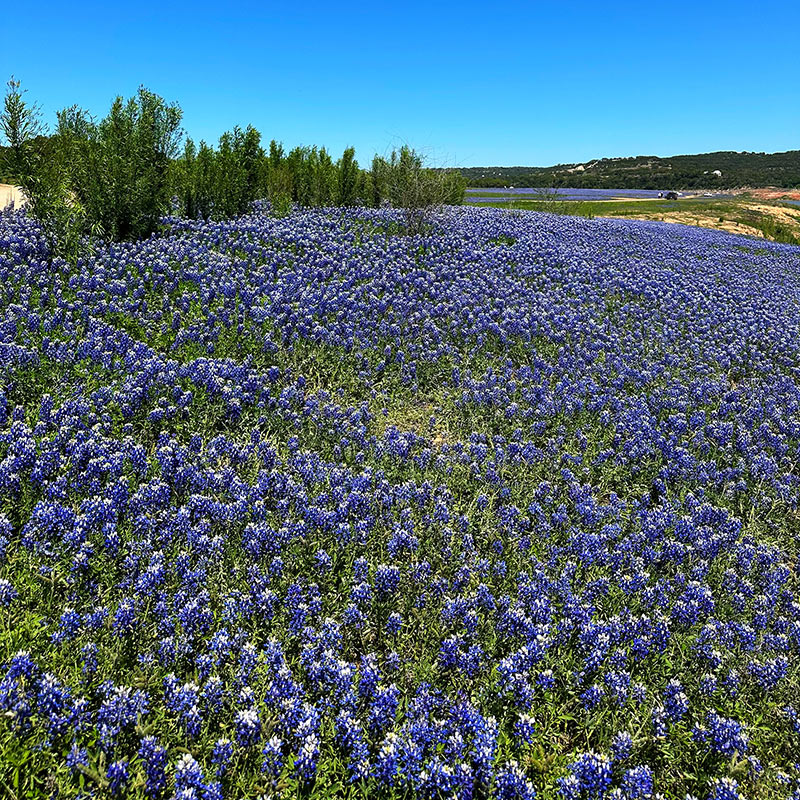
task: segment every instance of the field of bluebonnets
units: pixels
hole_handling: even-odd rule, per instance
[[[678,226],[463,208],[446,211],[421,235],[403,235],[402,217],[390,210],[306,210],[278,219],[261,212],[217,224],[169,220],[167,232],[139,243],[109,245],[73,265],[49,260],[35,224],[16,214],[0,215],[0,553],[0,777],[3,797],[239,798],[260,796],[622,799],[800,797],[800,586],[798,579],[800,399],[800,249]]]

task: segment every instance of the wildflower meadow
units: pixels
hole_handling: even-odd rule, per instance
[[[298,209],[278,218],[257,202],[252,212],[225,221],[162,219],[162,230],[141,241],[106,244],[72,261],[50,258],[41,228],[23,213],[0,214],[0,791],[3,797],[198,799],[302,797],[599,800],[800,798],[800,471],[800,248],[705,229],[466,207],[445,209],[411,233],[398,210],[352,208]]]

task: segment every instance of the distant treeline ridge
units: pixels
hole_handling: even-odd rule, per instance
[[[580,164],[563,164],[550,167],[468,167],[460,170],[470,187],[554,187],[625,189],[711,189],[751,187],[760,188],[771,186],[782,188],[800,187],[800,149],[778,153],[764,153],[725,151],[668,157],[642,156],[627,158],[601,159]]]

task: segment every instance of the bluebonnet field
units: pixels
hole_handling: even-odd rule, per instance
[[[406,236],[392,210],[302,211],[278,220],[263,212],[216,224],[169,220],[169,233],[139,243],[110,245],[74,266],[49,263],[35,224],[13,213],[0,216],[0,423],[0,778],[28,796],[192,798],[291,796],[624,799],[800,797],[800,604],[798,574],[800,399],[800,249],[678,226],[463,208],[446,211],[424,235]]]

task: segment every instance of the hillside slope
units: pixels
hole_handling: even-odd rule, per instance
[[[473,167],[460,170],[471,186],[567,186],[579,188],[636,188],[669,189],[756,187],[789,187],[800,186],[800,149],[781,153],[764,153],[724,151],[691,155],[680,155],[666,158],[651,156],[599,159],[584,163],[564,164],[547,167]]]

